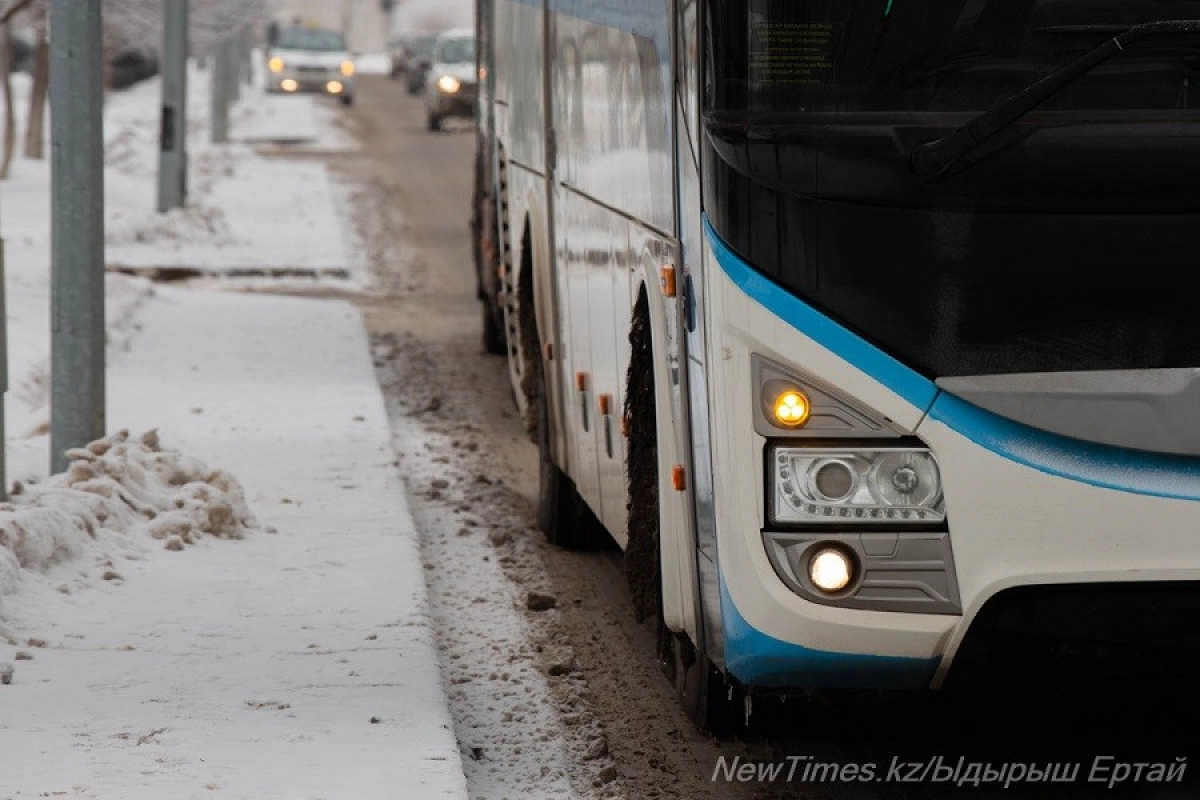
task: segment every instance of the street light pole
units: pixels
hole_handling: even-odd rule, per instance
[[[50,85],[51,123],[51,473],[64,472],[69,462],[66,451],[104,436],[106,421],[105,389],[104,204],[102,118],[103,100],[101,2],[70,0],[51,0]]]
[[[210,141],[215,144],[228,142],[228,128],[231,84],[236,82],[233,46],[228,36],[223,36],[217,42],[214,48],[210,73]]]
[[[165,212],[185,205],[186,199],[186,180],[187,166],[186,143],[187,120],[186,116],[188,33],[188,0],[163,0],[163,52],[158,195],[158,212]]]

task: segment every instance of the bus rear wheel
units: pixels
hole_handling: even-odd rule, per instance
[[[484,300],[482,304],[482,342],[485,353],[492,355],[503,355],[507,353],[507,342],[504,328],[501,322],[497,320],[497,315],[493,310],[488,301]]]

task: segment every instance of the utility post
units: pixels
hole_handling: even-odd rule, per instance
[[[253,57],[254,43],[254,29],[250,23],[245,23],[240,30],[239,45],[239,56],[241,65],[241,74],[242,82],[248,86],[253,84],[254,61]]]
[[[230,73],[233,68],[231,61],[231,47],[228,37],[223,37],[216,42],[212,55],[210,82],[210,130],[211,142],[215,144],[228,142],[228,122],[230,98],[229,93]]]
[[[188,32],[188,0],[163,0],[163,53],[158,194],[158,212],[164,212],[184,206],[186,202],[187,172],[186,132]]]
[[[101,3],[72,0],[50,0],[51,203],[51,473],[64,472],[69,462],[65,452],[104,436],[106,426],[104,207],[102,116],[103,94]]]
[[[4,258],[4,241],[0,238],[0,501],[7,501],[9,497],[6,468],[7,434],[4,423],[6,394],[8,389],[8,353],[6,280]]]
[[[236,29],[227,33],[223,39],[228,50],[229,71],[227,75],[228,81],[228,97],[231,104],[239,101],[241,89],[240,73],[242,66],[242,59],[240,54],[239,33]]]

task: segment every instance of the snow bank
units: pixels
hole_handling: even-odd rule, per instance
[[[0,503],[0,594],[16,591],[23,570],[47,571],[89,552],[117,544],[139,548],[161,541],[168,550],[180,550],[206,536],[238,540],[258,525],[248,508],[241,485],[233,475],[180,452],[161,448],[156,429],[132,439],[126,429],[68,452],[69,468],[31,487],[14,484],[10,502]]]

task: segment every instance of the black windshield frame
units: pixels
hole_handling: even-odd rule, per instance
[[[1120,4],[1104,0],[771,0],[709,0],[709,16],[715,23],[705,107],[711,110],[762,113],[801,111],[987,111],[1053,71],[1135,25],[1163,20],[1200,18],[1200,0],[1121,0]],[[1048,109],[1200,108],[1200,93],[1192,87],[1200,72],[1200,36],[1174,37],[1140,45],[1136,52],[1098,68],[1044,107]]]
[[[749,6],[778,0],[707,0],[703,23],[703,203],[717,234],[753,268],[927,377],[1033,372],[1200,367],[1200,305],[1195,266],[1200,257],[1200,104],[1138,108],[1127,103],[1039,108],[1001,137],[1005,152],[961,175],[932,186],[915,175],[907,158],[914,145],[948,135],[983,107],[858,108],[772,109],[729,82],[731,73],[749,81],[749,61],[734,69],[722,62],[731,25],[745,31]],[[1063,60],[1085,52],[1110,31],[1077,29],[1057,2]],[[1135,63],[1139,69],[1178,59],[1194,45],[1171,42]],[[1043,58],[1013,88],[1020,89],[1058,65]],[[1090,22],[1119,26],[1135,20],[1116,14]],[[1161,3],[1163,16],[1180,14],[1179,3]],[[1119,73],[1100,71],[1096,80],[1109,80]],[[1094,86],[1067,99],[1092,96]],[[887,5],[869,0],[856,9]]]

